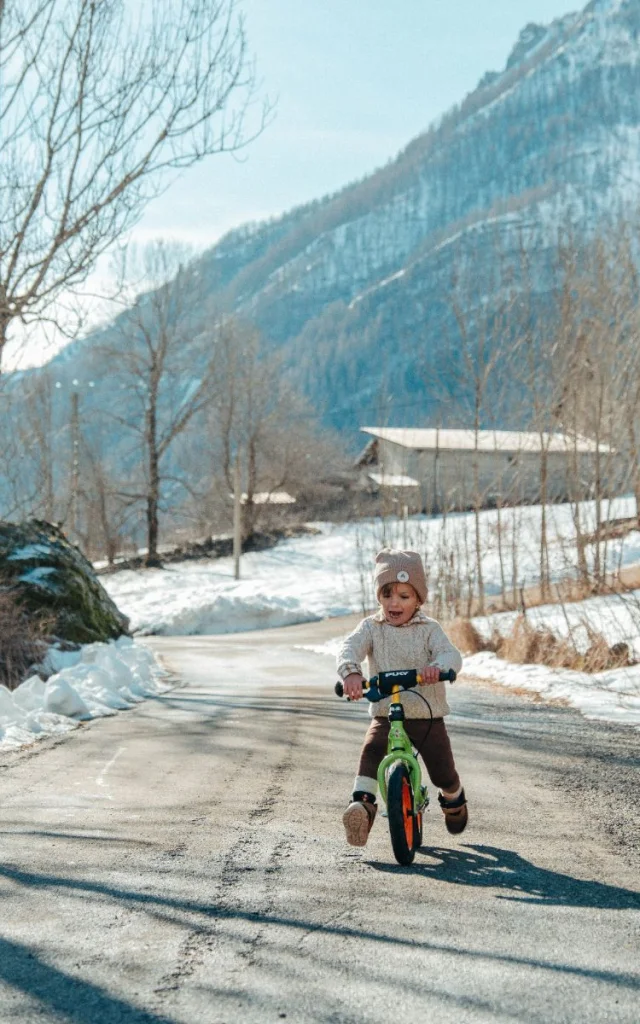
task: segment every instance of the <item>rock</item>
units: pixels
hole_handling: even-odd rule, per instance
[[[91,564],[76,546],[72,544],[57,526],[38,520],[29,520],[20,524],[0,522],[0,589],[13,593],[32,617],[42,622],[43,630],[63,640],[75,643],[86,643],[115,639],[128,632],[128,619],[122,615],[99,581]]]

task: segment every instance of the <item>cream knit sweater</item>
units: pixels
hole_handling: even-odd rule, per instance
[[[400,627],[387,623],[381,611],[365,619],[342,641],[337,657],[338,674],[344,679],[350,672],[360,672],[363,659],[368,658],[368,677],[383,671],[406,669],[420,669],[428,665],[435,665],[446,671],[453,668],[458,673],[463,665],[461,655],[447,637],[439,623],[418,610],[409,622]],[[447,703],[445,684],[440,682],[417,687],[413,690],[402,691],[400,698],[407,718],[427,718],[431,716],[428,706],[419,694],[428,699],[434,719],[442,717],[451,711]],[[389,697],[370,705],[370,716],[386,716],[391,702]]]

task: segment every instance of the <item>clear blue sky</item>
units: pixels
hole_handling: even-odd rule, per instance
[[[148,209],[138,236],[166,234],[186,238],[200,246],[212,244],[230,227],[283,212],[295,205],[333,191],[384,164],[435,119],[474,88],[485,71],[502,69],[521,29],[530,21],[545,23],[585,5],[587,0],[238,0],[245,14],[250,47],[255,56],[264,92],[278,101],[275,120],[241,157],[215,156],[185,175]]]

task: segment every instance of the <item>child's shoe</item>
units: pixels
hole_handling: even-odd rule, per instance
[[[453,800],[446,800],[440,792],[437,797],[445,816],[445,824],[449,833],[454,834],[458,834],[465,830],[468,820],[468,814],[464,789],[462,789],[460,795]]]
[[[373,799],[365,801],[361,799],[353,799],[343,814],[343,821],[347,842],[351,845],[357,847],[365,847],[377,812],[377,805]]]

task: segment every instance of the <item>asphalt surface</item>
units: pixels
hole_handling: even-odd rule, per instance
[[[332,661],[296,645],[321,642],[345,628],[336,621],[267,632],[210,638],[156,638],[149,643],[187,684],[117,717],[90,722],[64,737],[0,756],[0,1021],[5,1022],[70,1021],[79,1024],[232,1024],[275,1021],[362,1024],[406,1020],[466,1023],[521,1022],[528,1024],[638,1024],[640,1017],[640,812],[637,732],[586,721],[576,713],[473,681],[458,681],[452,690],[451,737],[470,805],[470,825],[462,837],[449,837],[437,805],[426,815],[424,846],[409,869],[394,863],[384,819],[379,815],[367,849],[355,851],[343,841],[341,818],[367,722],[365,708],[332,697]]]

